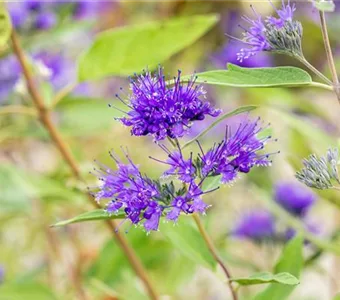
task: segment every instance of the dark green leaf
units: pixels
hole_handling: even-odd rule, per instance
[[[288,272],[297,278],[299,278],[303,267],[303,252],[302,254],[303,246],[303,236],[296,236],[295,238],[288,242],[284,249],[278,262],[275,267],[274,272],[277,273],[284,272]],[[256,295],[255,300],[269,300],[267,299],[276,300],[283,300],[287,298],[291,293],[294,290],[295,286],[290,286],[278,285],[272,284],[262,292],[260,294]]]
[[[281,87],[285,86],[290,87],[306,86],[312,83],[311,76],[303,70],[295,67],[284,67],[262,68],[244,68],[232,64],[228,64],[228,70],[218,70],[205,72],[196,74],[198,83],[203,83],[215,85],[238,87]],[[182,80],[187,80],[191,76],[185,76]]]
[[[232,278],[231,281],[236,282],[241,285],[251,285],[260,284],[273,283],[277,283],[287,285],[295,285],[299,284],[299,280],[294,276],[286,272],[276,274],[272,274],[267,272],[262,272],[264,273],[258,273],[245,278]]]
[[[0,49],[5,45],[10,37],[12,27],[11,26],[11,21],[8,13],[5,7],[4,3],[0,3]]]
[[[87,212],[70,219],[58,222],[52,225],[54,227],[64,226],[69,224],[76,223],[92,221],[108,220],[113,219],[121,219],[125,217],[125,213],[124,212],[120,212],[116,214],[109,214],[103,209],[100,209],[88,212]]]
[[[19,300],[23,299],[28,300],[56,300],[56,297],[49,288],[37,283],[27,283],[25,284],[7,284],[0,286],[0,300]]]
[[[215,121],[207,128],[200,133],[194,138],[182,146],[182,150],[183,149],[187,147],[194,142],[199,139],[206,135],[207,133],[221,122],[226,119],[239,114],[251,111],[257,108],[255,107],[257,106],[242,106],[244,107],[240,107],[230,112],[226,113],[221,116]]]
[[[168,239],[176,249],[189,259],[196,263],[212,269],[216,266],[216,262],[210,253],[202,237],[199,233],[196,227],[193,226],[192,222],[192,218],[186,218],[183,216],[179,218],[178,225],[174,226],[172,222],[161,224],[160,230]]]
[[[81,58],[79,62],[78,77],[80,81],[94,80],[103,78],[112,75],[130,75],[136,72],[140,72],[144,67],[152,68],[156,66],[191,44],[195,41],[211,28],[218,20],[217,15],[202,15],[169,20],[165,21],[142,24],[115,29],[104,32],[98,35],[92,46]]]

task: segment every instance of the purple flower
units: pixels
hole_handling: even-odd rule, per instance
[[[297,216],[301,217],[305,215],[306,213],[314,203],[316,199],[316,195],[308,188],[301,184],[297,182],[291,182],[285,181],[287,182],[281,182],[276,185],[275,188],[274,198],[276,202],[289,212]]]
[[[121,162],[111,153],[111,157],[115,160],[118,169],[114,171],[107,166],[101,165],[99,169],[95,169],[96,174],[101,182],[101,185],[98,191],[94,193],[96,201],[107,198],[111,201],[107,204],[106,211],[111,214],[118,213],[119,210],[123,209],[126,215],[126,219],[130,220],[132,224],[140,224],[143,222],[144,227],[147,232],[158,229],[159,220],[164,208],[156,200],[161,196],[159,188],[156,183],[147,177],[142,175],[137,167],[126,154],[129,164],[124,164]]]
[[[262,51],[285,50],[286,46],[288,51],[292,51],[293,45],[297,49],[293,49],[300,51],[301,46],[300,45],[301,39],[302,32],[300,30],[299,24],[293,23],[293,14],[296,8],[294,4],[290,5],[289,1],[286,6],[283,0],[282,1],[282,9],[275,9],[278,17],[268,16],[265,22],[252,6],[252,8],[255,18],[254,20],[246,16],[243,17],[243,20],[250,24],[250,28],[244,28],[243,39],[241,41],[247,45],[247,48],[241,48],[237,55],[237,59],[241,62]],[[279,33],[280,39],[277,38],[275,34],[273,34],[273,29],[277,31],[284,27],[287,23],[289,25],[286,33],[282,32]],[[282,44],[282,37],[288,40]],[[295,44],[291,42],[292,36],[294,37]],[[295,30],[297,33],[292,34]]]
[[[195,84],[195,77],[191,78],[188,83],[181,82],[181,71],[178,72],[178,76],[174,78],[173,87],[167,87],[163,69],[159,66],[158,73],[153,77],[150,72],[138,76],[134,79],[131,79],[130,86],[132,93],[130,97],[130,104],[125,103],[117,94],[117,97],[127,105],[131,110],[128,112],[126,117],[120,119],[123,124],[132,127],[131,134],[136,136],[153,135],[156,140],[162,140],[168,137],[173,138],[182,137],[191,125],[193,121],[204,119],[206,115],[217,116],[220,114],[220,110],[212,108],[208,102],[204,102],[201,98],[205,97],[205,92],[201,86]]]
[[[15,85],[19,79],[21,71],[20,66],[17,60],[14,56],[10,56],[0,60],[0,103],[5,100],[8,96],[13,90],[15,86]]]
[[[5,269],[1,264],[0,266],[0,284],[4,282],[5,274]]]
[[[135,225],[142,224],[147,232],[158,230],[159,222],[162,215],[166,216],[167,219],[176,222],[181,213],[187,214],[198,213],[204,214],[208,206],[202,200],[202,196],[212,191],[203,192],[200,187],[203,181],[199,185],[192,182],[186,186],[176,191],[173,183],[167,184],[162,184],[157,180],[152,180],[146,176],[141,174],[138,168],[126,154],[129,163],[125,164],[120,161],[110,152],[111,157],[115,160],[117,167],[115,171],[105,165],[98,163],[99,167],[92,173],[97,176],[101,183],[92,193],[96,201],[100,201],[104,199],[108,200],[106,211],[111,214],[115,214],[123,211],[125,214],[125,218]]]
[[[76,1],[75,6],[73,14],[76,19],[94,18],[99,13],[105,9],[108,6],[109,2],[103,1]]]
[[[150,158],[161,163],[165,164],[170,165],[170,169],[165,172],[164,173],[165,176],[173,175],[177,175],[181,181],[186,182],[184,183],[189,183],[193,181],[195,177],[196,168],[193,164],[192,158],[192,154],[191,152],[190,159],[186,160],[184,158],[181,150],[179,146],[178,147],[178,151],[174,152],[172,152],[167,148],[163,145],[159,145],[168,155],[168,157],[166,161],[162,161],[151,157]]]
[[[247,173],[255,166],[271,166],[270,154],[259,154],[258,151],[262,150],[267,142],[271,137],[267,136],[261,138],[257,135],[264,129],[258,125],[259,119],[256,120],[252,122],[249,120],[240,124],[236,132],[231,135],[227,128],[225,137],[223,141],[213,147],[205,153],[201,147],[201,152],[200,156],[201,162],[201,169],[203,177],[222,175],[222,183],[229,183],[233,181],[237,178],[238,172]]]
[[[267,211],[263,210],[256,210],[248,213],[243,216],[236,225],[232,231],[232,235],[242,238],[246,238],[258,241],[274,237],[275,233],[275,220],[273,216]]]
[[[19,28],[24,25],[24,24],[27,20],[29,16],[29,12],[27,8],[23,3],[19,2],[10,2],[6,4],[12,21],[12,23],[15,28]]]
[[[35,28],[42,30],[46,30],[51,28],[55,26],[57,22],[57,18],[55,14],[55,13],[46,11],[48,12],[43,12],[38,14],[36,17],[34,24],[35,24]]]
[[[186,194],[178,196],[174,198],[171,204],[171,210],[167,213],[166,218],[169,220],[176,222],[181,212],[187,214],[198,213],[205,214],[206,210],[209,206],[202,201],[202,195],[212,191],[203,192],[198,185],[193,182],[191,182],[187,191]]]
[[[48,69],[50,73],[50,77],[49,79],[54,88],[57,90],[65,86],[75,79],[75,75],[72,66],[72,62],[65,58],[62,54],[58,53],[54,53],[43,51],[34,55],[34,59],[39,61]]]

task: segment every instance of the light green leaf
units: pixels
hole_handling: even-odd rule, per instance
[[[259,273],[243,278],[231,278],[231,281],[236,282],[242,286],[260,284],[273,283],[277,283],[287,285],[295,285],[299,284],[299,280],[294,276],[289,273],[285,272],[280,273],[276,274],[272,274],[268,272],[261,272],[263,273]]]
[[[335,8],[335,5],[333,1],[331,0],[312,0],[310,1],[314,3],[313,4],[318,10],[326,12],[334,12]]]
[[[56,227],[68,225],[68,224],[84,222],[93,221],[107,220],[114,219],[120,219],[125,218],[125,214],[124,212],[120,212],[116,214],[111,214],[107,213],[104,209],[99,209],[93,211],[87,212],[70,219],[61,221],[56,223],[52,225],[52,227]]]
[[[13,212],[25,212],[31,208],[31,199],[47,200],[63,200],[67,199],[68,201],[72,200],[81,199],[83,195],[66,187],[58,181],[48,177],[35,174],[31,172],[29,174],[16,166],[9,164],[2,164],[0,167],[0,188],[1,192],[0,203],[2,211]]]
[[[112,75],[130,75],[135,72],[139,72],[144,68],[153,68],[194,42],[211,28],[218,20],[217,15],[201,15],[144,24],[140,24],[111,30],[99,34],[91,47],[84,54],[79,60],[78,77],[80,81],[95,80],[103,78]]]
[[[218,70],[205,72],[196,74],[197,78],[196,83],[203,83],[213,85],[229,86],[236,87],[254,87],[258,88],[261,87],[265,88],[274,87],[299,87],[308,85],[312,83],[312,77],[305,71],[295,67],[284,67],[262,68],[244,68],[232,64],[228,64],[228,70]],[[184,76],[182,80],[188,80],[191,76]]]
[[[214,269],[216,265],[216,262],[210,253],[202,237],[199,233],[196,227],[193,226],[192,222],[192,218],[186,218],[183,216],[178,220],[178,224],[175,225],[171,222],[161,224],[160,229],[161,233],[166,236],[170,243],[180,252],[189,259],[193,261],[194,263],[199,264],[211,269]]]
[[[53,295],[52,291],[47,287],[37,283],[28,283],[24,284],[7,284],[0,286],[0,300],[18,300],[22,299],[29,300],[55,300],[57,299],[55,295]]]
[[[287,243],[287,244],[284,248],[280,258],[274,269],[274,273],[287,272],[299,279],[303,267],[303,252],[302,254],[303,246],[303,237],[299,235],[293,239]],[[267,299],[276,300],[282,300],[286,299],[291,293],[294,290],[295,286],[275,285],[271,285],[262,292],[256,296],[254,300],[269,300]]]
[[[82,97],[67,97],[58,104],[56,110],[60,114],[61,130],[65,135],[76,136],[88,135],[92,133],[97,133],[98,130],[107,129],[114,124],[114,118],[123,116],[119,110],[126,110],[126,108],[120,101],[115,101],[114,105],[117,109],[108,107],[109,102],[104,99],[98,99]]]
[[[0,49],[5,45],[10,37],[12,27],[10,17],[5,7],[4,3],[0,3]]]
[[[226,119],[236,115],[254,110],[257,107],[252,105],[250,106],[246,106],[240,107],[232,111],[222,115],[207,128],[200,133],[194,138],[183,145],[182,148],[183,149],[187,147],[193,143],[197,140],[201,138],[207,134],[207,133],[221,122]]]
[[[206,178],[203,182],[202,187],[202,191],[207,192],[205,191],[209,191],[215,189],[220,186],[220,183],[222,175],[217,175],[219,176],[211,176]]]

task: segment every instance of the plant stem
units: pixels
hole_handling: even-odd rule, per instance
[[[339,102],[340,104],[340,91],[339,80],[333,56],[329,38],[326,21],[325,14],[323,11],[319,11],[321,27],[322,34],[326,53],[328,62],[332,77],[335,92],[337,96]]]
[[[11,39],[13,50],[20,63],[25,80],[27,85],[28,91],[32,98],[32,100],[37,109],[42,124],[48,132],[55,145],[70,168],[74,177],[83,182],[85,182],[81,175],[79,168],[68,146],[63,139],[57,128],[52,123],[50,111],[45,106],[44,100],[36,87],[33,77],[29,69],[26,59],[15,30],[12,30]],[[133,249],[130,246],[125,238],[116,230],[118,225],[113,221],[107,220],[106,223],[113,234],[114,237],[124,252],[135,272],[143,282],[151,299],[156,300],[158,299],[157,293],[153,287],[143,266]],[[97,208],[101,208],[99,204],[88,194],[89,201]]]
[[[222,260],[218,254],[216,249],[211,239],[205,229],[201,221],[199,216],[197,214],[193,214],[193,217],[202,236],[209,250],[216,261],[220,266],[223,270],[228,280],[228,284],[232,295],[233,300],[237,300],[238,298],[236,291],[233,286],[231,281],[230,280],[232,276],[231,276],[230,272],[227,268]]]
[[[305,57],[302,57],[298,55],[297,55],[293,57],[295,58],[301,62],[303,64],[310,70],[315,74],[318,76],[328,84],[332,86],[333,85],[332,81],[331,81],[321,72],[317,69],[310,63],[307,61]]]

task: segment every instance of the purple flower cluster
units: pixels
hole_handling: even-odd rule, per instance
[[[120,119],[123,124],[132,127],[131,134],[137,136],[153,135],[156,141],[165,139],[166,137],[175,138],[182,137],[191,125],[193,121],[202,120],[208,115],[215,117],[219,115],[221,111],[211,107],[210,103],[202,101],[206,93],[201,86],[195,84],[195,77],[191,78],[186,84],[181,81],[181,72],[177,71],[179,76],[175,77],[171,88],[167,83],[163,74],[163,70],[160,66],[155,77],[149,71],[131,80],[130,87],[132,93],[129,100],[128,106],[131,110],[128,112],[126,117]],[[118,95],[116,96],[125,103]]]
[[[231,234],[237,237],[251,239],[256,241],[260,241],[274,237],[276,232],[275,220],[273,216],[269,212],[265,210],[255,210],[246,214],[241,218],[232,231]]]
[[[277,184],[275,188],[274,196],[274,200],[279,204],[286,210],[294,215],[299,217],[303,217],[311,207],[314,203],[316,199],[316,195],[314,194],[312,190],[297,182],[284,181]]]
[[[203,177],[222,175],[221,183],[229,183],[235,180],[239,172],[243,173],[247,173],[255,166],[271,166],[270,154],[259,154],[258,151],[262,150],[267,141],[272,137],[268,136],[261,138],[257,135],[264,129],[259,126],[259,119],[252,122],[248,119],[245,123],[241,123],[235,133],[231,134],[230,133],[227,128],[225,137],[223,141],[213,147],[205,153],[201,147],[201,153],[199,156],[201,160],[201,172]]]
[[[270,51],[275,50],[268,39],[267,33],[269,28],[273,28],[280,29],[287,23],[292,23],[293,19],[293,15],[295,10],[295,5],[286,4],[282,1],[282,8],[277,10],[274,6],[278,17],[269,16],[264,21],[261,16],[257,13],[253,7],[252,8],[255,18],[254,20],[246,16],[243,17],[243,21],[244,20],[251,25],[248,29],[244,28],[245,32],[243,33],[243,37],[242,42],[249,46],[246,48],[241,48],[239,52],[237,53],[238,59],[241,62],[262,51]]]
[[[58,21],[58,10],[64,6],[73,5],[72,15],[77,19],[92,18],[102,11],[103,7],[108,5],[108,2],[98,1],[56,1],[30,0],[28,1],[16,2],[12,1],[8,3],[8,8],[14,27],[18,29],[26,30],[47,30],[55,26]]]
[[[100,168],[95,170],[94,174],[101,180],[101,184],[93,194],[97,202],[103,199],[111,199],[107,205],[106,210],[111,215],[123,210],[126,216],[126,219],[130,220],[133,225],[142,224],[147,232],[158,229],[160,218],[163,215],[169,220],[176,222],[181,212],[186,214],[199,213],[204,213],[208,206],[202,201],[201,197],[204,193],[199,186],[192,182],[189,186],[176,191],[172,182],[170,185],[162,185],[157,181],[152,180],[146,176],[142,175],[138,168],[126,154],[129,163],[125,164],[120,161],[111,153],[111,157],[115,160],[118,169],[115,171],[108,167],[100,164]]]
[[[39,52],[32,55],[32,59],[37,70],[37,76],[42,76],[45,80],[49,81],[55,90],[59,90],[71,82],[75,80],[76,75],[72,67],[72,62],[66,58],[63,54],[44,51],[43,52]],[[21,74],[21,69],[17,59],[13,56],[9,56],[0,60],[0,102],[5,101],[14,89],[20,78]]]

